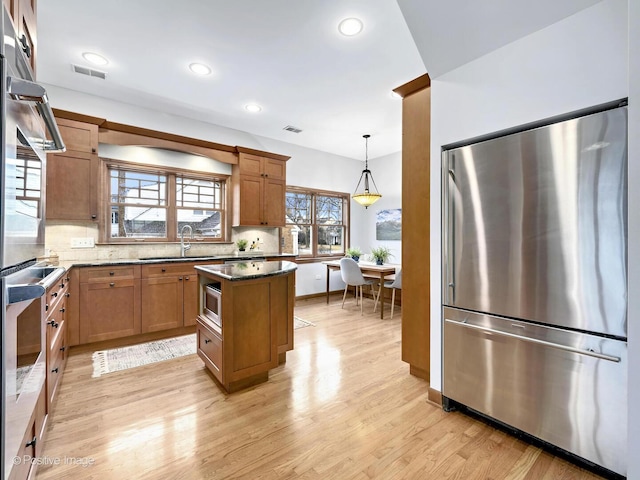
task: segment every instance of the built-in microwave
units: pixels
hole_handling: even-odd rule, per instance
[[[217,282],[206,285],[203,295],[204,295],[203,302],[203,315],[209,320],[222,329],[222,299],[221,284]]]

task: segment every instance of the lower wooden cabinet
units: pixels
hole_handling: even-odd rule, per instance
[[[198,283],[194,263],[169,263],[165,264],[143,265],[141,269],[142,280],[141,285],[141,315],[142,333],[151,332],[195,325],[198,312]]]
[[[140,294],[140,266],[84,268],[80,272],[80,299],[79,303],[80,315],[79,335],[81,344],[130,336],[141,333]]]
[[[31,462],[30,459],[35,459],[41,457],[47,416],[46,409],[46,389],[42,388],[41,392],[21,444],[22,446],[16,455],[21,461],[14,464],[8,476],[9,480],[23,480],[31,478],[35,478],[35,473],[37,466],[37,462]]]

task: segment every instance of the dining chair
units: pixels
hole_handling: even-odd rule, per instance
[[[340,261],[340,269],[342,280],[346,284],[343,296],[342,307],[340,308],[344,308],[344,304],[346,297],[348,287],[353,285],[356,289],[356,306],[358,302],[358,289],[360,293],[361,316],[363,313],[363,285],[370,285],[372,290],[373,297],[375,298],[376,294],[373,287],[375,280],[371,279],[365,279],[357,263],[351,258],[342,258]]]
[[[382,291],[382,287],[387,288],[392,288],[391,313],[391,320],[393,317],[395,302],[395,297],[396,289],[402,289],[402,269],[395,274],[395,279],[392,281],[386,282],[379,288],[378,295],[375,302],[374,307],[374,313],[375,313],[380,295]]]

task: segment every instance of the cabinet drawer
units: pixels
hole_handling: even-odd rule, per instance
[[[198,353],[201,357],[205,357],[209,360],[208,365],[216,377],[222,382],[222,339],[214,332],[208,328],[199,320],[197,326],[197,331]]]
[[[159,276],[178,275],[195,275],[194,263],[170,263],[168,264],[146,265],[141,266],[141,277],[146,278]]]
[[[80,270],[80,283],[91,283],[108,282],[116,279],[118,280],[140,278],[140,267],[135,265],[131,265],[133,266],[88,268]]]

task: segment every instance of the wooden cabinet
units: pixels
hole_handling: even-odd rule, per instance
[[[198,288],[197,275],[193,263],[169,263],[153,265],[143,265],[141,269],[141,324],[143,333],[195,325],[198,312]]]
[[[431,93],[429,76],[426,74],[394,90],[403,97],[402,182],[402,269],[403,273],[402,298],[402,360],[410,364],[410,373],[429,381],[430,361],[430,290],[429,286],[430,256],[429,242],[430,234],[429,214],[430,208],[430,118]]]
[[[34,79],[35,79],[36,73],[37,33],[36,35],[37,17],[37,0],[2,0],[13,21],[14,26],[19,43],[18,47],[22,50],[32,70]]]
[[[141,333],[140,291],[140,265],[131,265],[127,266],[82,268],[79,273],[80,296],[79,309],[80,324],[79,329],[80,343],[87,343],[130,336]]]
[[[46,210],[46,218],[50,220],[99,221],[99,200],[98,196],[99,174],[99,161],[97,152],[98,144],[98,126],[62,118],[56,120],[67,149],[64,153],[49,154],[47,163]]]
[[[241,151],[239,155],[239,161],[233,172],[234,179],[233,194],[234,201],[233,214],[233,226],[266,226],[273,227],[284,226],[285,222],[286,168],[286,157],[271,158]]]
[[[69,296],[69,278],[66,273],[62,278],[48,289],[46,293],[46,343],[47,347],[46,356],[46,372],[47,412],[50,413],[58,390],[68,355],[69,344],[68,337],[67,312],[68,308],[67,303]]]
[[[16,457],[22,459],[35,459],[40,458],[42,454],[46,420],[46,393],[44,388],[43,388],[37,401],[36,406],[30,420],[26,431],[21,443],[21,449],[17,452]],[[31,478],[35,478],[35,474],[37,467],[37,462],[22,461],[15,464],[8,475],[8,480],[22,480]],[[3,462],[4,460],[4,449],[3,451]]]
[[[295,275],[293,271],[286,274],[254,278],[246,280],[230,281],[204,273],[199,270],[199,285],[203,288],[212,281],[221,282],[221,303],[222,327],[208,319],[204,311],[198,316],[197,335],[198,354],[206,366],[227,392],[232,392],[268,380],[268,371],[286,360],[286,351],[293,349],[293,312]]]

